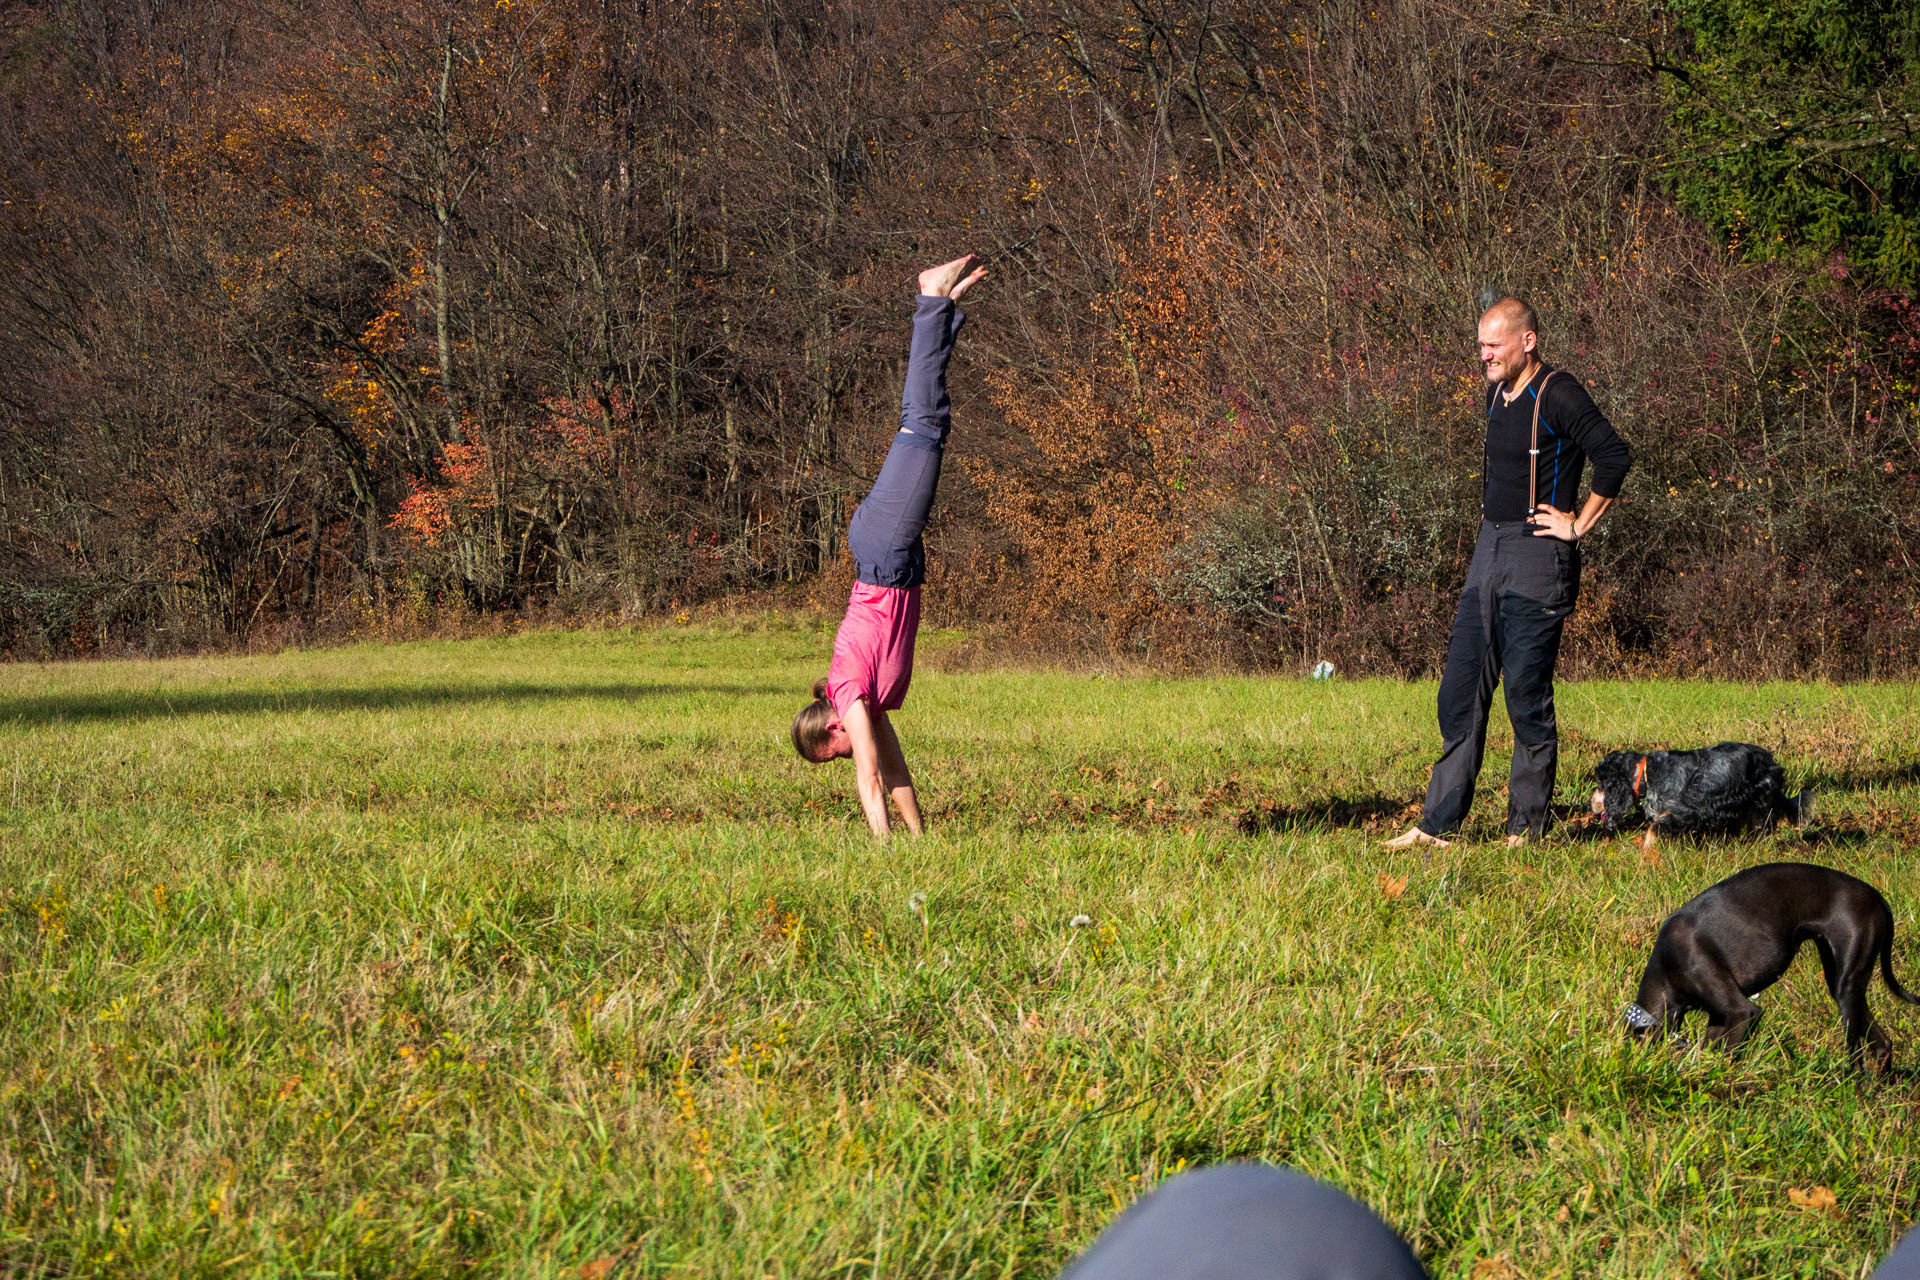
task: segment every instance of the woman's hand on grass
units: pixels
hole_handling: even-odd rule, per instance
[[[875,730],[875,716],[864,697],[855,700],[844,715],[843,723],[850,740],[856,776],[856,790],[869,825],[876,837],[885,838],[890,833],[881,753]]]

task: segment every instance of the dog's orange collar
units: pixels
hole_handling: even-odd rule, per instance
[[[1633,793],[1637,798],[1641,793],[1644,785],[1647,767],[1647,758],[1644,754],[1637,763],[1633,784]]]

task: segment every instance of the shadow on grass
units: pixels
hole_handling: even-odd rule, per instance
[[[1551,834],[1556,838],[1576,843],[1598,843],[1613,840],[1635,840],[1645,828],[1637,825],[1617,828],[1610,827],[1584,806],[1564,806],[1556,804],[1551,807],[1554,819]]]
[[[1241,811],[1234,821],[1241,834],[1251,835],[1272,832],[1349,828],[1375,832],[1384,830],[1395,822],[1410,823],[1420,816],[1420,802],[1392,798],[1377,793],[1355,797],[1330,797],[1324,801],[1296,806],[1263,805]]]
[[[498,685],[441,684],[382,687],[320,687],[280,690],[155,689],[0,699],[0,726],[30,726],[89,721],[206,715],[397,710],[466,704],[539,702],[578,699],[613,702],[696,694],[755,695],[780,692],[784,686],[752,685],[514,683]],[[805,701],[805,690],[795,691],[795,706]]]
[[[1806,776],[1803,786],[1811,787],[1818,791],[1848,792],[1920,784],[1920,760],[1900,763],[1858,768],[1817,771]]]
[[[1617,841],[1637,846],[1647,832],[1646,823],[1633,823],[1613,829],[1583,809],[1564,812],[1555,805],[1556,814],[1560,820],[1553,829],[1553,836],[1571,843],[1599,843]],[[1829,827],[1817,824],[1804,828],[1780,828],[1793,842],[1809,847],[1851,847],[1874,839],[1873,833],[1857,826]],[[1743,839],[1757,847],[1777,832],[1753,831],[1733,834],[1691,833],[1669,833],[1655,837],[1660,848],[1693,846],[1707,839]]]
[[[1801,842],[1810,847],[1850,847],[1866,843],[1874,838],[1873,834],[1861,827],[1833,827],[1815,826],[1800,832]]]

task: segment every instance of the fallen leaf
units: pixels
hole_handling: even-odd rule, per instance
[[[613,1255],[591,1261],[582,1265],[579,1273],[583,1280],[602,1280],[611,1274],[619,1261],[619,1255]]]
[[[1816,1185],[1808,1188],[1788,1187],[1788,1198],[1795,1206],[1815,1212],[1829,1212],[1837,1209],[1837,1198],[1831,1189],[1823,1185]]]
[[[1476,1261],[1471,1272],[1472,1280],[1516,1280],[1519,1274],[1505,1253]]]
[[[1569,1222],[1571,1218],[1570,1206],[1563,1203],[1556,1212],[1553,1219],[1556,1223],[1565,1224]]]
[[[1407,887],[1408,879],[1406,875],[1395,877],[1383,872],[1378,875],[1378,883],[1381,893],[1389,900],[1396,900],[1403,895]]]

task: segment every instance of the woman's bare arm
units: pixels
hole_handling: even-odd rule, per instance
[[[878,748],[882,780],[909,831],[917,837],[923,833],[922,822],[913,781],[897,736],[885,711],[872,715],[873,729]]]
[[[863,698],[850,705],[842,720],[850,741],[856,774],[856,789],[870,828],[877,837],[884,838],[890,834],[881,751],[876,730],[876,719]],[[877,717],[878,724],[885,724],[884,714]],[[892,738],[890,725],[885,732]]]

